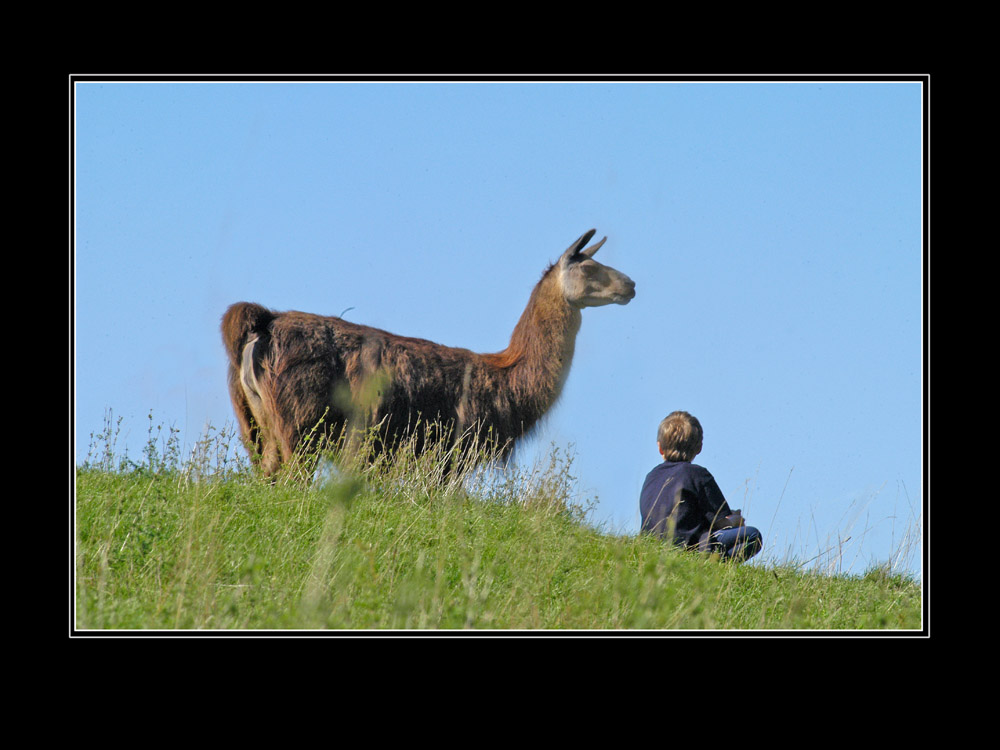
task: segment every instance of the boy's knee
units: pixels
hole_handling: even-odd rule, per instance
[[[763,540],[762,535],[758,529],[754,527],[745,527],[747,535],[745,546],[745,556],[749,557],[758,553],[763,548]]]

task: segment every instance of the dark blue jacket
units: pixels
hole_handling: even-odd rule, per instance
[[[649,472],[643,485],[640,497],[641,530],[669,538],[679,546],[691,547],[699,544],[710,531],[721,528],[726,525],[724,518],[732,513],[721,491],[710,472],[703,467],[687,462],[664,461]]]

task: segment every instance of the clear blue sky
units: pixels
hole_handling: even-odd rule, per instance
[[[185,446],[191,447],[207,425],[233,424],[218,324],[225,307],[239,300],[344,317],[399,333],[483,352],[502,350],[542,270],[589,227],[609,238],[597,258],[629,274],[638,285],[631,304],[585,310],[572,371],[561,399],[537,435],[521,448],[521,461],[571,444],[581,500],[598,499],[591,520],[618,534],[638,532],[638,494],[645,475],[659,460],[654,441],[658,420],[677,408],[695,413],[705,428],[704,450],[695,462],[708,467],[733,506],[766,535],[761,560],[808,559],[835,545],[838,571],[860,573],[896,554],[907,527],[923,508],[922,437],[922,86],[914,81],[833,81],[759,82],[80,82],[75,85],[75,373],[76,461],[82,461],[109,408],[124,421],[123,445],[137,458],[146,440],[147,418],[180,429]],[[905,568],[920,575],[919,550]]]

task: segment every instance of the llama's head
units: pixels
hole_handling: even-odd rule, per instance
[[[612,303],[625,305],[635,296],[635,283],[626,275],[615,269],[594,260],[593,256],[606,240],[606,237],[588,248],[583,249],[596,231],[591,229],[580,237],[565,251],[556,264],[562,289],[568,304],[577,308],[606,305]]]

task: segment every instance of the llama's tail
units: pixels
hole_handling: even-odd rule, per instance
[[[231,363],[236,369],[240,369],[243,349],[251,336],[261,334],[276,316],[274,312],[258,304],[243,302],[239,302],[232,305],[227,309],[222,319],[221,331],[225,348]]]

